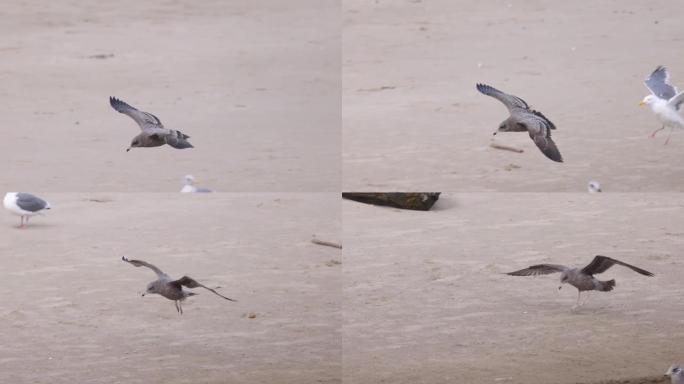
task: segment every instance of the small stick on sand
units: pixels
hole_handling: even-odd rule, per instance
[[[317,239],[314,235],[314,237],[311,241],[312,243],[320,245],[332,247],[340,249],[342,249],[342,245],[337,243],[330,242]]]
[[[503,145],[496,143],[492,143],[494,142],[490,143],[490,147],[497,149],[510,151],[518,153],[523,153],[524,151],[525,150],[514,147]]]

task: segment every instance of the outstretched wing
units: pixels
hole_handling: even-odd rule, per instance
[[[681,106],[684,101],[684,92],[680,92],[669,100],[668,104],[672,106],[677,110],[679,110]]]
[[[168,130],[171,132],[164,136],[167,144],[177,149],[194,148],[187,140],[189,136],[184,134],[179,131],[175,130]]]
[[[582,269],[582,272],[589,275],[598,274],[604,272],[614,265],[621,265],[631,269],[636,272],[646,276],[655,276],[650,272],[645,270],[606,256],[596,255],[592,262]]]
[[[110,104],[115,110],[132,118],[140,127],[142,131],[163,128],[164,127],[160,120],[155,116],[153,114],[141,111],[114,97],[110,97]]]
[[[512,115],[517,118],[517,122],[518,124],[527,128],[530,137],[545,156],[556,162],[563,162],[562,157],[555,143],[551,137],[551,130],[556,128],[554,124],[540,112],[536,111],[521,111]]]
[[[550,132],[545,133],[538,133],[533,135],[530,131],[530,136],[533,140],[537,146],[546,157],[556,162],[563,162],[562,157],[555,143],[551,137]]]
[[[567,267],[562,265],[546,264],[540,264],[538,265],[534,265],[524,269],[508,273],[508,275],[517,276],[530,276],[543,275],[566,271]]]
[[[189,288],[194,288],[201,287],[208,290],[221,297],[227,300],[235,302],[238,301],[224,296],[220,294],[213,289],[199,283],[195,280],[187,276],[183,276],[183,277],[177,280],[171,282],[168,284],[173,284],[181,288],[181,286],[185,286]]]
[[[130,260],[124,256],[122,256],[122,260],[131,264],[137,267],[139,267],[143,266],[151,269],[156,273],[159,278],[166,277],[168,276],[165,273],[155,266],[144,261],[138,260]]]
[[[512,110],[518,108],[527,110],[529,107],[527,103],[522,99],[516,96],[504,93],[500,91],[495,88],[488,85],[477,83],[476,87],[478,91],[484,94],[492,97],[498,100],[504,104],[508,109],[510,113]]]
[[[658,66],[644,82],[647,88],[656,96],[661,99],[668,100],[675,96],[678,90],[668,83],[669,75],[666,68],[663,66]]]

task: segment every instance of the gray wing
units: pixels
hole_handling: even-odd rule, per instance
[[[666,68],[663,66],[658,66],[644,82],[647,88],[656,96],[662,99],[668,100],[675,96],[677,92],[675,88],[672,85],[668,84],[669,75]]]
[[[28,193],[19,193],[15,196],[17,197],[16,204],[23,210],[31,212],[37,212],[44,209],[49,208],[48,203],[44,200],[33,195]]]
[[[194,192],[201,193],[211,193],[212,191],[212,190],[207,188],[197,187]]]
[[[115,110],[132,118],[140,127],[144,131],[150,131],[150,133],[168,133],[168,131],[157,117],[150,113],[141,111],[114,97],[110,97],[110,104]],[[163,128],[163,132],[159,130]]]
[[[527,110],[529,107],[527,103],[522,99],[516,96],[504,93],[488,85],[478,83],[476,86],[477,90],[483,94],[490,96],[498,100],[504,104],[508,109],[511,113],[514,109],[518,108]]]
[[[144,261],[138,260],[130,260],[128,259],[124,256],[122,256],[122,260],[131,264],[137,267],[139,267],[143,266],[151,269],[156,273],[159,278],[168,277],[165,273],[155,266]]]
[[[636,272],[643,275],[650,276],[655,276],[650,272],[645,270],[634,266],[606,256],[596,255],[592,262],[582,269],[582,272],[589,275],[598,274],[604,272],[614,265],[621,265],[631,269]]]
[[[184,134],[179,131],[175,130],[166,130],[170,132],[163,136],[165,139],[167,144],[177,149],[194,148],[187,140],[190,136]]]
[[[530,138],[534,141],[537,146],[546,157],[556,162],[563,162],[562,156],[559,151],[555,143],[551,137],[551,131],[556,126],[541,113],[536,111],[524,111],[521,113],[515,113],[516,121],[519,125],[524,126],[528,130]]]
[[[177,280],[169,282],[169,284],[174,284],[180,289],[182,285],[190,288],[194,288],[201,287],[208,290],[221,297],[227,300],[235,302],[238,301],[224,296],[220,294],[214,290],[199,283],[195,280],[187,276],[183,276],[183,277]]]
[[[669,100],[668,104],[672,106],[677,110],[679,110],[683,102],[684,104],[684,92],[680,92]]]
[[[568,267],[562,265],[546,264],[541,264],[537,265],[534,265],[524,269],[508,273],[508,275],[517,276],[530,276],[543,275],[565,271]]]

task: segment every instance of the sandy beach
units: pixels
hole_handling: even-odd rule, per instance
[[[178,192],[183,175],[192,174],[208,186],[224,192],[280,191],[325,192],[340,191],[340,13],[338,1],[300,0],[285,3],[277,1],[164,1],[140,2],[128,0],[107,3],[61,0],[47,3],[35,1],[3,6],[0,15],[1,90],[0,157],[4,168],[1,189],[61,192]],[[134,121],[110,108],[108,97],[115,96],[140,109],[155,114],[165,126],[189,134],[195,149],[175,150],[167,146],[125,152],[132,138],[140,132]]]
[[[650,110],[637,107],[640,100],[649,93],[642,81],[659,65],[669,66],[672,82],[684,88],[684,64],[680,53],[683,49],[678,4],[666,1],[607,1],[584,3],[557,1],[489,1],[483,2],[440,0],[374,1],[349,0],[344,2],[343,51],[343,190],[348,191],[585,191],[588,180],[599,180],[607,191],[634,192],[684,191],[684,132],[675,132],[669,145],[663,146],[667,133],[648,139],[650,133],[661,126]],[[552,134],[566,162],[560,165],[545,158],[525,133],[499,134],[495,142],[524,149],[521,154],[489,148],[493,133],[508,114],[501,103],[476,91],[475,84],[482,82],[518,96],[543,113],[558,127]]]
[[[45,193],[54,207],[46,216],[32,219],[29,229],[16,229],[19,219],[4,212],[0,217],[0,250],[3,274],[3,302],[0,312],[0,381],[4,383],[312,383],[339,383],[341,374],[341,250],[310,243],[311,237],[340,242],[340,206],[338,194],[193,194]],[[157,295],[140,297],[148,282],[155,280],[155,274],[146,268],[135,268],[121,261],[122,256],[148,261],[172,276],[188,275],[238,301],[234,304],[201,289],[184,303],[184,314],[179,316],[172,302]]]
[[[683,361],[684,309],[678,304],[684,291],[681,284],[684,197],[678,194],[534,194],[444,194],[432,212],[418,212],[376,207],[348,201],[343,202],[344,241],[344,309],[343,331],[344,383],[551,383],[566,384],[649,377],[658,383],[672,361]],[[598,276],[604,280],[615,278],[618,284],[613,292],[593,292],[586,305],[573,313],[571,309],[577,298],[576,290],[568,285],[559,291],[559,274],[536,277],[516,277],[503,274],[540,263],[587,265],[596,254],[611,256],[654,272],[655,277],[648,278],[617,266]]]

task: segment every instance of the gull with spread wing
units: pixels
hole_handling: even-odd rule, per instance
[[[187,140],[190,136],[186,135],[179,131],[165,128],[159,119],[151,113],[141,111],[114,97],[110,97],[110,104],[115,110],[132,118],[140,127],[142,132],[133,138],[130,147],[125,151],[129,152],[131,148],[138,147],[158,147],[167,144],[177,149],[194,148]]]
[[[143,296],[146,294],[158,294],[170,300],[174,301],[178,313],[182,315],[183,311],[180,303],[190,296],[197,295],[196,293],[184,290],[183,287],[192,288],[202,287],[227,300],[235,302],[236,300],[226,297],[220,294],[213,289],[199,283],[193,279],[187,276],[177,279],[173,279],[165,273],[155,266],[144,261],[140,260],[130,260],[126,257],[122,257],[123,261],[131,264],[137,267],[147,267],[154,271],[158,279],[147,284],[146,292],[141,295]]]
[[[613,290],[615,286],[615,280],[601,281],[592,276],[604,272],[614,265],[620,265],[629,268],[638,273],[647,276],[655,276],[650,272],[645,270],[606,256],[597,255],[588,265],[583,268],[568,267],[563,265],[549,264],[542,264],[534,265],[524,269],[512,272],[506,274],[516,276],[530,276],[543,275],[560,272],[561,274],[560,280],[561,284],[558,288],[560,290],[565,283],[569,284],[578,289],[578,294],[577,303],[572,307],[574,309],[580,306],[580,300],[581,292],[594,290],[598,291],[607,292]],[[585,304],[588,297],[581,305]]]
[[[681,105],[684,101],[684,92],[678,92],[677,88],[669,84],[669,75],[665,66],[658,66],[644,82],[645,86],[653,93],[645,97],[639,104],[641,106],[648,105],[661,122],[662,126],[650,135],[652,139],[656,133],[668,127],[670,128],[670,132],[664,144],[669,142],[672,132],[676,128],[684,128],[684,121],[678,111]]]
[[[499,132],[528,132],[530,137],[545,156],[556,162],[563,162],[562,157],[555,143],[551,138],[551,130],[556,129],[555,125],[540,112],[532,109],[529,106],[524,100],[516,96],[504,93],[488,85],[482,84],[476,84],[477,90],[502,102],[509,109],[510,116],[500,124],[498,130],[494,132],[494,136]]]

